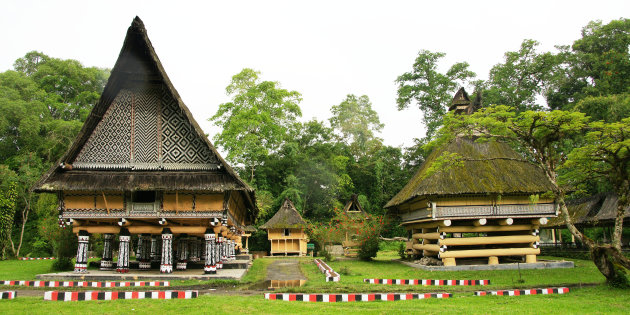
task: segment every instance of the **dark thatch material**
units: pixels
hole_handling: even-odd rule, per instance
[[[353,194],[348,202],[345,206],[344,208],[344,212],[361,212],[365,213],[365,212],[358,200],[358,196],[355,194]]]
[[[577,226],[587,227],[592,226],[614,226],[617,210],[617,203],[618,199],[615,193],[603,193],[567,202],[567,208],[573,223]],[[551,219],[545,227],[550,228],[564,227],[566,223],[563,216],[559,216]],[[626,210],[624,218],[624,224],[628,224],[628,219],[630,219],[630,205]]]
[[[256,232],[257,230],[254,226],[250,225],[248,225],[243,228],[244,233],[245,232],[250,232],[248,233]]]
[[[552,190],[552,186],[540,169],[522,159],[508,144],[497,141],[493,141],[482,143],[467,137],[459,137],[442,147],[435,149],[403,189],[388,202],[384,207],[389,208],[397,206],[418,196],[447,196],[477,194],[538,194]],[[461,159],[461,165],[454,165],[444,170],[440,170],[428,175],[428,170],[437,158],[448,153],[456,153]]]
[[[296,209],[293,203],[287,198],[284,202],[280,208],[272,218],[264,224],[259,227],[261,229],[269,229],[292,228],[302,228],[306,227],[306,223]]]
[[[206,190],[213,191],[240,190],[244,192],[248,208],[257,211],[253,189],[242,180],[219,154],[195,120],[169,79],[148,37],[147,32],[142,21],[137,16],[129,28],[118,58],[99,102],[94,106],[80,132],[71,146],[57,164],[52,167],[32,188],[37,192],[53,192],[65,190],[133,190],[139,189],[154,190]],[[204,171],[191,169],[191,171],[157,170],[153,172],[140,171],[100,170],[85,171],[64,169],[61,165],[73,163],[118,94],[123,89],[136,86],[149,86],[157,84],[164,86],[175,101],[176,105],[192,127],[193,133],[201,139],[202,145],[206,145],[219,161],[215,168]]]

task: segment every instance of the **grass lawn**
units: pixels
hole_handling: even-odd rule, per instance
[[[25,297],[14,300],[0,301],[0,314],[126,314],[131,313],[148,314],[181,313],[185,312],[221,314],[274,314],[279,313],[302,314],[317,314],[358,312],[372,314],[413,314],[421,312],[431,314],[443,313],[466,314],[562,314],[571,313],[582,314],[611,313],[626,314],[630,313],[630,294],[626,291],[611,289],[602,286],[577,289],[565,295],[502,297],[491,296],[475,297],[468,293],[457,294],[451,299],[436,299],[389,302],[312,303],[300,302],[270,301],[265,300],[262,294],[251,296],[237,296],[207,295],[191,300],[133,300],[66,302],[44,301],[40,298]]]
[[[194,285],[200,284],[235,287],[228,295],[220,294],[204,295],[192,300],[137,300],[66,302],[43,301],[42,297],[19,297],[15,300],[0,300],[0,314],[38,314],[42,313],[81,314],[166,313],[186,312],[227,314],[290,313],[301,314],[355,312],[381,314],[422,313],[470,313],[477,314],[516,313],[609,313],[630,314],[630,291],[609,288],[603,285],[591,285],[598,283],[602,284],[604,280],[591,261],[575,260],[576,269],[522,270],[521,275],[524,282],[520,284],[518,271],[482,271],[432,272],[415,269],[390,260],[397,257],[394,250],[382,250],[373,262],[365,262],[354,260],[339,260],[328,263],[331,267],[341,274],[341,283],[325,282],[324,276],[315,265],[312,258],[299,258],[302,271],[309,279],[304,287],[279,289],[274,292],[334,293],[395,292],[450,292],[454,294],[454,298],[388,302],[317,303],[272,301],[264,300],[262,292],[252,294],[247,289],[250,285],[265,280],[267,266],[278,258],[256,259],[248,274],[240,281],[173,281],[171,286]],[[493,285],[481,287],[453,287],[378,285],[363,283],[363,278],[426,279],[489,279]],[[0,280],[33,280],[36,274],[49,272],[53,261],[0,261]],[[504,289],[559,286],[570,285],[572,290],[566,295],[503,297],[490,296],[474,297],[472,291],[482,289]],[[2,286],[0,290],[24,289],[25,288]],[[119,288],[126,291],[132,288]],[[590,284],[583,287],[579,284]]]

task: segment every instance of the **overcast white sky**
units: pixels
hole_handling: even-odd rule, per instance
[[[554,45],[571,43],[580,37],[580,31],[589,21],[599,19],[605,22],[627,16],[630,11],[630,1],[341,1],[114,1],[48,1],[4,0],[0,5],[0,71],[11,69],[14,61],[29,51],[37,50],[54,57],[79,60],[86,66],[113,67],[132,19],[137,15],[143,20],[155,49],[175,87],[204,130],[212,136],[218,131],[206,120],[215,113],[219,104],[228,100],[224,90],[232,76],[246,66],[262,72],[262,79],[279,81],[282,87],[303,93],[303,120],[329,118],[331,106],[340,103],[347,94],[368,95],[385,126],[381,136],[389,146],[412,145],[412,138],[424,136],[420,110],[414,108],[399,112],[396,107],[396,76],[410,70],[419,49],[446,52],[443,69],[455,62],[467,60],[480,79],[486,79],[490,68],[501,61],[504,52],[517,50],[523,39],[531,38],[541,42],[543,50],[553,50]]]

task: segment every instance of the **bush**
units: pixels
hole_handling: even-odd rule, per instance
[[[377,238],[373,237],[372,238],[368,238],[364,240],[359,249],[358,255],[361,260],[370,261],[374,256],[375,258],[379,249],[379,242]]]
[[[69,271],[73,270],[74,266],[71,258],[67,257],[59,257],[54,261],[52,265],[52,269],[55,271]]]
[[[270,250],[270,241],[268,240],[267,233],[265,230],[257,230],[256,232],[252,233],[252,234],[248,241],[249,251],[264,251],[269,252]]]
[[[398,250],[398,254],[402,260],[406,259],[406,247],[404,242],[400,242],[399,245]]]

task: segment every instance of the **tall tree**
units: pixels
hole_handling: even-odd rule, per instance
[[[398,110],[403,110],[415,103],[423,113],[423,122],[427,128],[427,137],[431,138],[442,122],[442,117],[446,114],[448,106],[450,105],[453,95],[457,88],[467,83],[471,79],[477,75],[468,69],[469,65],[467,62],[459,62],[452,65],[446,73],[442,73],[437,70],[439,61],[446,55],[440,52],[433,52],[426,50],[421,50],[418,54],[412,67],[412,71],[404,73],[395,80],[398,85],[397,94],[397,100]]]
[[[375,134],[381,131],[384,126],[380,121],[378,113],[372,109],[372,104],[367,95],[358,97],[352,94],[348,94],[344,100],[338,105],[332,106],[331,110],[332,116],[329,120],[334,130],[340,133],[344,142],[349,145],[355,158],[373,153],[370,149],[377,149],[382,144],[382,139],[378,138]]]
[[[592,21],[582,29],[582,38],[578,39],[570,46],[559,46],[562,63],[561,71],[557,71],[553,88],[548,90],[547,95],[549,106],[553,109],[571,109],[581,100],[588,96],[598,96],[629,93],[630,81],[630,19],[623,18],[604,24],[600,21]]]
[[[246,67],[239,73],[233,76],[231,82],[226,88],[227,94],[232,97],[232,101],[220,104],[217,113],[209,119],[223,130],[214,137],[217,145],[228,151],[227,157],[230,161],[244,166],[247,170],[250,183],[254,183],[256,167],[272,152],[276,151],[280,146],[288,129],[301,114],[299,104],[301,100],[301,93],[280,88],[278,82],[270,81],[261,81],[259,77],[260,73]]]
[[[486,83],[487,87],[483,94],[484,104],[499,104],[513,106],[520,111],[541,109],[542,107],[537,101],[536,97],[541,96],[548,85],[553,76],[554,71],[558,64],[558,58],[551,53],[540,53],[535,50],[540,43],[533,40],[524,40],[519,50],[512,52],[506,52],[504,58],[504,62],[496,65],[490,70],[489,79]]]

